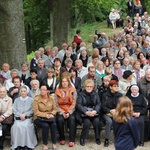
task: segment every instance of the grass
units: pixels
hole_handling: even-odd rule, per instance
[[[92,51],[92,45],[93,37],[95,33],[95,29],[96,30],[99,32],[105,32],[107,36],[111,36],[116,33],[117,33],[122,29],[120,28],[115,29],[117,30],[113,30],[112,27],[107,28],[106,23],[106,21],[102,22],[98,22],[90,23],[86,23],[82,25],[79,27],[74,28],[69,30],[68,40],[68,44],[71,45],[73,38],[77,29],[80,29],[81,31],[81,35],[82,39],[87,45],[87,49],[90,51]],[[30,61],[34,56],[34,52],[31,53],[27,55],[27,60]],[[52,45],[52,41],[50,41],[46,44],[48,45]]]

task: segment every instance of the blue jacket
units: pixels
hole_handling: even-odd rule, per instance
[[[136,120],[132,118],[128,123],[118,123],[114,121],[116,120],[113,120],[113,128],[115,140],[115,149],[118,150],[132,150],[138,146],[140,140],[140,136],[138,124]]]

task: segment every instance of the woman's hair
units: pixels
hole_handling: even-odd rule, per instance
[[[82,31],[78,29],[77,31],[76,29],[76,34],[80,33]]]
[[[94,88],[94,83],[92,79],[88,79],[86,80],[85,80],[84,84],[84,88],[88,83],[89,85],[89,83],[93,85]]]
[[[21,66],[26,65],[26,66],[30,65],[26,62],[22,62],[21,65]]]
[[[113,87],[111,86],[116,85],[118,86],[118,81],[114,80],[110,80],[109,85],[109,87]]]
[[[12,78],[12,83],[14,83],[15,79],[19,79],[19,80],[21,84],[22,80],[20,76],[16,76]]]
[[[129,118],[133,115],[133,108],[131,100],[126,96],[124,96],[120,98],[117,105],[116,111],[114,116],[114,120],[119,123],[124,123],[128,122]]]
[[[54,68],[53,67],[49,67],[47,70],[47,73],[52,71],[54,74]]]
[[[104,63],[102,61],[98,61],[96,65],[96,67],[97,69],[99,65],[103,65],[103,69],[104,67]]]
[[[142,52],[141,52],[137,55],[137,59],[140,59],[140,54],[144,54],[143,55],[145,58],[145,54]]]
[[[26,85],[24,85],[20,87],[20,92],[21,90],[22,89],[26,89],[27,93],[28,91],[28,89]]]
[[[69,71],[70,74],[72,70],[73,71],[76,73],[76,77],[77,75],[77,69],[73,66],[72,66]]]
[[[59,84],[59,88],[62,88],[62,81],[63,79],[67,79],[68,83],[68,87],[72,87],[71,86],[70,76],[67,76],[65,72],[64,72],[61,77],[60,80]],[[64,75],[64,73],[65,73],[65,74]],[[70,73],[69,72],[69,74],[70,74]]]
[[[135,64],[139,63],[139,64],[141,63],[137,60],[135,61],[134,62],[132,66],[133,69],[135,69]]]

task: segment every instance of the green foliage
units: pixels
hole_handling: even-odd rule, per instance
[[[31,53],[27,55],[27,61],[30,62],[33,57],[34,59],[34,53],[36,52],[32,51]]]
[[[24,0],[24,15],[26,36],[27,46],[27,52],[29,53],[33,50],[37,50],[38,48],[42,46],[49,40],[50,34],[50,25],[49,14],[49,10],[46,2],[48,1],[46,0],[41,0],[43,1],[35,0]]]

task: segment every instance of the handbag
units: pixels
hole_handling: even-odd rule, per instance
[[[55,122],[55,117],[51,118],[48,119],[48,118],[43,117],[39,117],[37,118],[44,122],[53,123]]]
[[[13,115],[8,116],[10,117],[5,118],[2,122],[2,124],[6,124],[10,125],[13,124],[14,119]]]
[[[87,111],[93,111],[95,109],[88,107],[84,106],[84,109],[85,107]],[[87,115],[85,114],[81,114],[81,117],[87,117]],[[100,114],[97,113],[93,116],[98,116]]]

